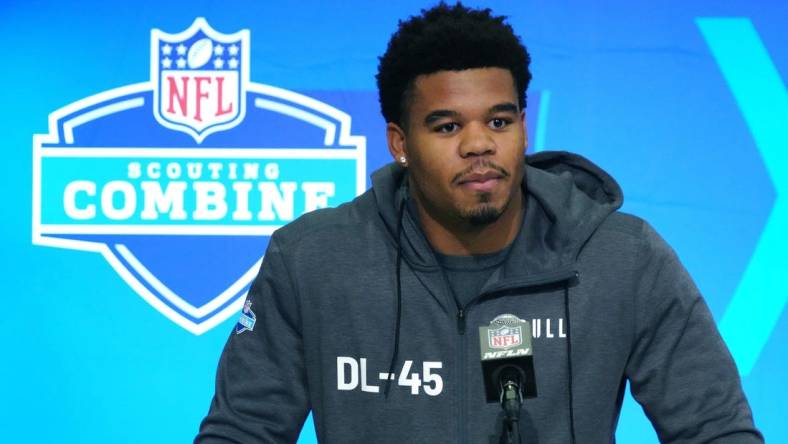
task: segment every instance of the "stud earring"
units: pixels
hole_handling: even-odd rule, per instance
[[[401,156],[399,159],[401,164],[406,164],[407,161],[405,156]]]

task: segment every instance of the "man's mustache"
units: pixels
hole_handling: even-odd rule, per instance
[[[484,160],[479,160],[470,165],[458,173],[452,178],[451,183],[455,184],[461,181],[467,175],[492,169],[500,173],[503,178],[509,177],[511,174],[506,169],[491,161],[486,159]]]

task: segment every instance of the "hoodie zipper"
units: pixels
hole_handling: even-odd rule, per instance
[[[465,308],[458,305],[457,320],[457,326],[458,334],[457,338],[458,344],[458,374],[459,378],[458,389],[460,394],[459,399],[459,412],[457,425],[458,443],[463,443],[467,442],[467,434],[465,428],[467,423],[466,419],[467,413],[467,398],[466,393],[467,377],[466,334],[465,336],[466,326]]]
[[[456,325],[458,334],[456,342],[458,353],[456,369],[458,377],[458,383],[457,388],[459,396],[458,397],[457,434],[457,443],[467,443],[467,434],[465,429],[467,412],[467,399],[466,395],[467,375],[466,337],[465,333],[466,329],[466,315],[465,306],[461,305],[449,282],[445,270],[441,269],[441,273],[444,282],[445,290],[451,297],[455,304],[457,310],[456,321]]]

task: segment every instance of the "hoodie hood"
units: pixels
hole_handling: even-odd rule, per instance
[[[523,226],[512,245],[513,252],[498,278],[504,281],[527,279],[531,281],[550,281],[552,276],[561,276],[573,272],[576,259],[588,239],[608,215],[620,208],[623,202],[623,194],[615,180],[600,168],[582,156],[567,152],[549,151],[527,156],[523,184],[525,207]],[[428,271],[439,267],[431,247],[416,221],[408,211],[400,215],[403,202],[408,196],[406,170],[393,162],[372,174],[372,186],[379,213],[388,231],[396,240],[401,216],[402,222],[402,236],[399,240],[404,260],[413,268]]]

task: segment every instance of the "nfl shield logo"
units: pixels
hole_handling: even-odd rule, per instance
[[[489,344],[490,348],[499,349],[504,349],[517,346],[522,343],[522,329],[520,326],[512,327],[504,325],[496,329],[490,329],[488,333],[489,335]]]
[[[169,34],[157,29],[151,31],[151,81],[155,84],[153,105],[155,118],[165,127],[190,134],[200,144],[209,134],[234,127],[242,121],[245,113],[245,88],[249,75],[249,33],[246,29],[233,34],[222,34],[211,28],[203,18],[199,18],[186,30],[176,34]]]

